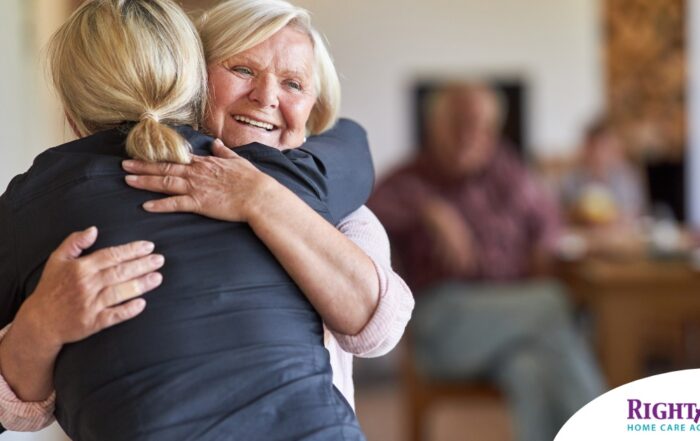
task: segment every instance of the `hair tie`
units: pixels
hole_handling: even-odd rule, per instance
[[[158,124],[160,120],[158,116],[154,113],[150,111],[145,111],[139,118],[139,120],[142,121],[145,119],[150,119],[156,122]]]

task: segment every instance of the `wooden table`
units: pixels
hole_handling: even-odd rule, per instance
[[[660,353],[675,361],[673,368],[687,367],[688,359],[688,329],[695,329],[700,336],[700,271],[694,270],[688,262],[683,260],[654,260],[649,258],[627,259],[622,261],[591,259],[561,264],[561,274],[575,298],[592,313],[595,345],[605,374],[611,387],[615,387],[648,375],[649,360]],[[700,353],[700,340],[698,346],[695,353]]]

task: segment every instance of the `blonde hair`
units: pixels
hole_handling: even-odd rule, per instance
[[[51,74],[67,116],[81,137],[129,122],[137,122],[131,129],[126,141],[127,155],[141,160],[189,163],[191,147],[187,141],[166,124],[186,124],[196,126],[202,118],[207,98],[207,77],[202,48],[196,29],[184,12],[170,0],[89,0],[82,4],[52,37],[48,49]]]
[[[304,9],[293,5],[283,0],[227,0],[202,15],[196,24],[203,44],[207,65],[214,65],[222,63],[231,57],[249,49],[266,40],[285,27],[292,26],[306,33],[311,40],[314,51],[314,75],[317,99],[306,124],[307,132],[311,134],[318,134],[330,128],[337,121],[340,105],[340,81],[331,57],[321,36],[312,26],[309,13]]]

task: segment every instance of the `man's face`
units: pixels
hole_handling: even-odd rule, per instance
[[[498,104],[494,96],[487,90],[470,88],[453,90],[438,98],[431,120],[431,153],[447,174],[454,176],[462,176],[479,173],[487,166],[494,152],[497,142],[500,117]]]

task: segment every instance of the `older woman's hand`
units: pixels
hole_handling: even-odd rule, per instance
[[[213,157],[193,156],[192,161],[189,165],[166,163],[149,163],[141,161],[129,160],[123,162],[123,169],[132,174],[125,177],[126,181],[131,187],[170,195],[170,197],[149,201],[143,205],[144,209],[151,212],[190,212],[225,221],[248,221],[255,207],[267,193],[279,185],[274,179],[261,172],[248,161],[226,147],[217,139],[212,146]]]
[[[330,329],[348,335],[358,334],[368,322],[378,304],[379,282],[376,269],[368,256],[292,192],[217,141],[212,147],[213,157],[193,157],[192,164],[186,165],[124,161],[123,166],[127,172],[140,174],[127,176],[126,181],[131,187],[173,195],[167,198],[147,202],[143,207],[150,212],[192,212],[220,220],[248,222],[254,233],[268,248],[304,293]]]
[[[46,399],[53,388],[52,375],[54,362],[63,345],[83,339],[104,329],[137,316],[144,310],[145,300],[136,297],[161,285],[162,276],[155,271],[164,264],[163,256],[152,254],[154,243],[140,241],[99,250],[87,256],[81,257],[82,252],[95,244],[98,233],[94,226],[86,230],[71,234],[51,255],[47,262],[37,287],[22,305],[15,317],[12,325],[0,343],[0,371],[17,396],[24,401],[41,401]]]
[[[163,265],[164,257],[153,253],[154,244],[146,241],[137,241],[124,245],[101,249],[88,256],[80,257],[82,252],[95,243],[98,233],[94,226],[84,231],[71,234],[50,256],[37,287],[18,312],[15,325],[26,317],[42,335],[44,344],[56,347],[83,339],[103,329],[134,317],[144,309],[146,300],[134,298],[159,286],[163,277],[155,271]]]

